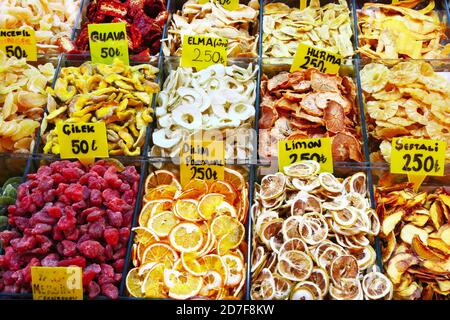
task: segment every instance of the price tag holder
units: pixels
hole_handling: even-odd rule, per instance
[[[335,53],[302,43],[300,43],[294,56],[294,60],[290,70],[290,72],[294,72],[300,69],[306,69],[312,67],[317,68],[320,72],[330,74],[337,74],[341,65],[342,57]]]
[[[194,67],[198,70],[204,69],[214,64],[227,64],[227,53],[228,39],[202,36],[195,36],[185,35],[183,38],[181,64],[182,67]]]
[[[88,26],[90,53],[92,62],[110,64],[117,58],[127,65],[129,65],[129,60],[128,43],[126,29],[126,25],[123,21],[118,23],[89,24]]]
[[[41,267],[33,266],[31,269],[31,280],[33,299],[36,300],[83,300],[82,273],[82,269],[79,267]]]
[[[325,138],[299,139],[297,140],[280,140],[278,143],[278,163],[280,172],[284,172],[284,167],[303,160],[316,160],[321,166],[320,172],[333,172],[333,162],[331,144],[331,138]]]
[[[306,9],[307,5],[307,0],[300,0],[300,10],[302,10]]]
[[[408,174],[408,180],[414,183],[414,187],[417,191],[426,176],[443,176],[444,174],[445,160],[447,145],[445,141],[438,140],[424,139],[398,138],[393,138],[392,143],[392,147],[390,169],[391,173],[404,174]]]
[[[208,181],[223,180],[224,178],[224,168],[225,164],[224,155],[224,145],[223,141],[214,141],[202,140],[200,141],[193,140],[189,141],[184,141],[180,153],[180,171],[181,183],[183,186],[191,180],[194,179],[199,179]]]
[[[0,29],[0,50],[5,52],[6,56],[9,58],[14,56],[19,59],[26,58],[27,61],[37,61],[37,48],[36,43],[35,30],[29,29],[25,29],[21,30],[17,29]]]
[[[60,155],[62,159],[71,159],[75,158],[80,160],[84,165],[95,162],[95,158],[109,157],[107,138],[106,130],[106,126],[104,122],[90,123],[67,123],[59,122],[56,127],[57,128],[58,140],[60,148]]]
[[[236,10],[239,8],[239,0],[211,0],[222,5],[224,8],[231,11]],[[201,0],[196,1],[200,4],[204,4],[210,2],[210,0]]]

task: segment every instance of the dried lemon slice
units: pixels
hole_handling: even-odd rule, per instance
[[[251,298],[254,300],[270,300],[274,298],[276,290],[274,278],[271,271],[267,268],[263,268],[258,277],[253,281],[250,293]]]
[[[283,193],[285,187],[286,179],[284,175],[278,173],[274,175],[268,175],[264,177],[261,181],[261,188],[259,196],[260,195],[261,199],[266,200],[268,200],[276,198]]]
[[[393,291],[393,286],[390,280],[384,275],[382,273],[373,271],[367,274],[363,277],[362,284],[362,288],[365,295],[366,299],[373,300],[379,300],[391,296]]]
[[[291,250],[285,252],[281,255],[277,264],[277,270],[281,275],[290,280],[295,281],[303,281],[307,279],[311,274],[313,267],[313,263],[310,257],[306,253],[299,251],[295,250]]]
[[[319,174],[319,178],[318,178],[322,187],[326,189],[328,191],[333,193],[337,193],[342,192],[343,188],[344,188],[342,183],[332,174],[328,172],[323,172]]]
[[[322,298],[321,289],[314,283],[310,281],[304,281],[297,283],[293,288],[290,295],[290,300],[322,300]]]
[[[319,163],[315,161],[314,161],[307,160],[296,163],[295,163],[289,166],[284,167],[284,171],[288,176],[300,178],[308,178],[315,175],[319,172],[320,168],[320,164]]]
[[[278,275],[273,275],[273,277],[275,285],[275,293],[273,299],[278,300],[285,300],[288,298],[292,288],[292,286],[291,282],[285,279]]]
[[[344,255],[338,257],[333,261],[331,265],[330,276],[334,283],[336,284],[340,283],[343,279],[357,279],[359,270],[358,265],[356,258],[351,255]]]
[[[322,268],[318,267],[314,267],[308,280],[314,283],[320,288],[322,297],[325,297],[328,292],[329,284],[329,277],[326,271]]]

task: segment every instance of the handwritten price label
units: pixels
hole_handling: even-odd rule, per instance
[[[110,64],[117,58],[124,62],[127,65],[129,65],[128,43],[126,31],[126,23],[119,23],[89,24],[88,26],[90,53],[92,62]]]
[[[224,156],[224,145],[223,141],[209,141],[205,140],[199,141],[184,141],[180,153],[180,168],[181,184],[184,185],[193,179],[198,179],[210,181],[220,180],[224,180],[224,167],[225,163]]]
[[[226,9],[231,11],[236,10],[239,8],[239,0],[211,0],[219,4],[220,4]],[[199,0],[197,2],[200,4],[204,4],[210,2],[210,0]]]
[[[90,123],[65,123],[59,122],[57,126],[58,141],[60,146],[60,155],[62,159],[67,159],[74,158],[78,159],[85,164],[93,163],[96,157],[109,157],[107,140],[106,127],[104,122]]]
[[[37,61],[37,48],[36,43],[35,30],[29,29],[20,30],[16,29],[0,29],[0,50],[5,52],[7,57],[9,58],[14,56],[19,59],[26,58],[27,61]]]
[[[445,156],[447,146],[445,141],[426,139],[393,138],[392,143],[392,148],[390,169],[392,173],[428,176],[444,176]]]
[[[302,10],[306,9],[307,5],[307,2],[309,1],[305,0],[300,0],[300,10]]]
[[[204,69],[214,64],[227,64],[227,53],[228,39],[202,36],[194,36],[187,35],[183,36],[181,65],[183,67],[194,67],[198,70]]]
[[[39,267],[33,266],[31,269],[31,278],[33,300],[83,300],[82,275],[82,269],[79,267]]]
[[[294,72],[300,69],[306,69],[310,67],[316,67],[320,72],[330,74],[337,74],[339,70],[341,64],[342,58],[340,55],[302,43],[301,42],[298,46],[290,72]]]
[[[331,138],[314,138],[312,139],[286,140],[280,140],[278,143],[278,152],[279,156],[278,161],[280,172],[284,172],[284,167],[303,160],[315,160],[321,165],[321,172],[333,172],[333,163],[331,147]]]

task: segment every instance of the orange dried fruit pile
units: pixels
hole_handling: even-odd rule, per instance
[[[278,155],[278,141],[285,139],[296,139],[326,137],[332,137],[332,145],[333,157],[335,161],[362,161],[361,146],[361,137],[358,130],[359,116],[358,107],[355,102],[356,90],[354,82],[350,77],[344,76],[324,74],[313,68],[306,70],[300,70],[292,73],[282,72],[271,78],[264,76],[261,85],[261,116],[259,120],[259,155],[268,158]]]
[[[148,298],[201,299],[215,299],[242,298],[244,293],[246,263],[245,258],[245,224],[248,211],[248,185],[240,172],[225,167],[225,176],[223,181],[206,182],[202,180],[194,179],[182,187],[175,175],[167,170],[158,170],[149,175],[145,184],[144,204],[138,220],[139,226],[133,229],[135,236],[132,253],[133,268],[129,272],[125,282],[130,296]]]
[[[410,183],[402,183],[391,185],[376,187],[377,213],[381,221],[382,257],[385,270],[387,275],[394,285],[394,299],[421,300],[448,299],[450,295],[450,191],[445,188],[439,188],[431,192],[414,192]]]
[[[367,192],[366,177],[364,173],[356,173],[343,179],[336,177],[330,173],[319,173],[319,163],[312,161],[303,161],[284,168],[286,174],[278,173],[264,176],[255,189],[256,199],[251,210],[253,225],[251,271],[252,275],[251,298],[255,300],[311,300],[334,299],[340,300],[383,299],[391,299],[393,288],[388,278],[374,268],[376,253],[372,245],[380,227],[379,221],[374,211],[370,206]]]

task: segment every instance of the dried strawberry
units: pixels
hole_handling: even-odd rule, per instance
[[[44,257],[41,261],[41,265],[44,266],[58,266],[59,258],[59,256],[55,253],[51,253]]]
[[[78,245],[78,249],[85,257],[93,259],[104,255],[104,248],[98,241],[92,240],[87,240]]]
[[[54,206],[52,207],[47,208],[47,214],[52,217],[55,218],[59,219],[62,215],[62,209],[59,207]]]
[[[58,266],[78,266],[82,268],[85,268],[86,266],[86,260],[85,258],[80,256],[78,256],[71,258],[62,260],[58,262]]]
[[[109,245],[114,247],[115,246],[119,243],[119,232],[117,229],[113,228],[108,228],[104,230],[103,236],[105,240]]]
[[[95,281],[91,281],[88,285],[87,287],[88,295],[89,298],[92,299],[99,295],[101,291],[100,287]]]
[[[101,286],[101,292],[106,296],[111,299],[117,299],[119,294],[118,289],[116,286],[110,283],[109,283]]]

